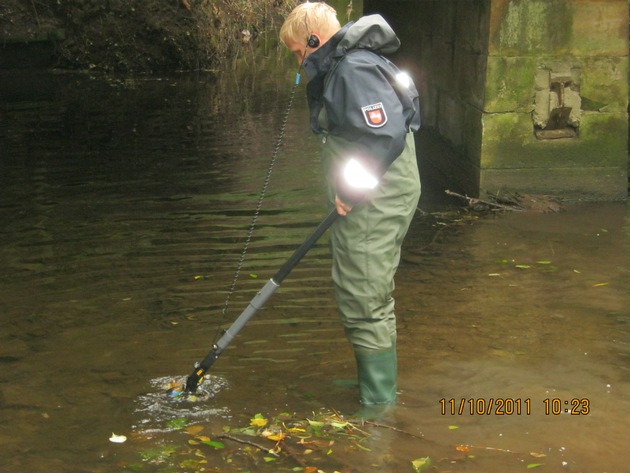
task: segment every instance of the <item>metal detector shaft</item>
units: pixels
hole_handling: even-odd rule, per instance
[[[286,277],[338,217],[338,213],[334,209],[318,226],[310,236],[296,249],[292,255],[276,273],[253,298],[248,305],[217,342],[203,360],[195,365],[194,371],[188,376],[184,391],[194,393],[201,382],[206,372],[210,368],[239,332],[275,292]]]

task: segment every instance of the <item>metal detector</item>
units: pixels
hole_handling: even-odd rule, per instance
[[[325,232],[334,222],[338,216],[337,209],[333,209],[306,240],[296,249],[292,255],[276,273],[253,298],[249,304],[215,344],[203,360],[195,364],[194,370],[187,378],[184,388],[184,393],[195,393],[198,387],[202,382],[205,374],[231,342],[238,333],[275,292],[286,277]]]

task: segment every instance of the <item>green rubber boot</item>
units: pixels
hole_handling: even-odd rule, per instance
[[[362,406],[389,405],[396,404],[397,373],[397,362],[396,345],[394,341],[390,348],[374,350],[355,346],[354,349],[356,359],[361,402]]]

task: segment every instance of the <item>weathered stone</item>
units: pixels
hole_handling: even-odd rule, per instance
[[[388,8],[411,8],[414,17],[423,17],[424,30],[400,40],[422,43],[415,49],[420,56],[412,59],[420,65],[419,85],[425,126],[431,126],[453,146],[454,154],[434,156],[435,164],[454,182],[469,187],[473,179],[478,179],[478,190],[500,187],[533,193],[554,193],[563,197],[580,195],[597,200],[626,199],[628,163],[628,2],[624,0],[474,0],[383,2],[364,0],[378,11],[387,12]]]
[[[537,68],[537,58],[523,57],[506,57],[492,56],[488,59],[485,81],[485,98],[484,111],[498,113],[516,111],[532,111],[534,102],[534,87]]]

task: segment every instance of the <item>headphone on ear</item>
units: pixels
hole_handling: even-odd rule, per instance
[[[316,48],[320,45],[320,41],[318,37],[312,34],[311,34],[307,41],[307,46],[310,48]]]

